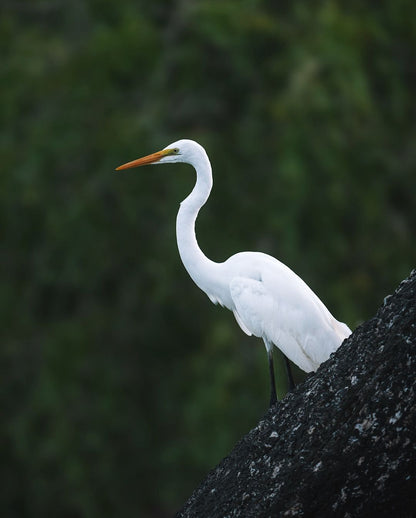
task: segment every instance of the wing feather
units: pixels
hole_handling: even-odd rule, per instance
[[[231,297],[234,305],[232,309],[238,323],[245,333],[255,335],[277,346],[286,356],[306,372],[313,371],[334,352],[351,332],[347,326],[335,319],[316,295],[294,272],[278,261],[262,255],[261,268],[252,268],[248,275],[243,272],[232,277],[229,286]]]

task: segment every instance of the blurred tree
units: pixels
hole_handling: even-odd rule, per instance
[[[338,317],[353,325],[371,315],[382,299],[412,267],[415,258],[413,194],[416,188],[415,113],[413,98],[416,80],[412,55],[416,45],[415,6],[408,0],[342,4],[337,1],[282,3],[254,0],[150,2],[128,0],[116,3],[95,0],[19,2],[3,2],[0,24],[1,151],[3,170],[0,180],[3,279],[0,295],[2,322],[2,449],[3,461],[2,508],[9,517],[39,516],[170,515],[201,476],[223,456],[238,437],[257,421],[267,402],[267,372],[263,350],[244,337],[231,317],[211,306],[189,280],[177,256],[173,227],[177,204],[192,187],[192,172],[185,166],[166,171],[149,170],[115,176],[114,166],[185,136],[200,141],[209,152],[214,168],[215,191],[198,223],[200,245],[212,259],[221,260],[239,250],[260,249],[278,257],[301,275]]]

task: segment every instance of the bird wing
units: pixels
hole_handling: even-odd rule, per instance
[[[315,369],[320,365],[310,357],[303,346],[301,334],[297,328],[297,323],[301,317],[295,309],[288,311],[279,306],[279,301],[267,288],[262,281],[241,277],[234,277],[230,283],[230,291],[235,307],[233,312],[238,323],[245,333],[263,338],[267,342],[275,344],[284,354],[304,371],[309,372]]]
[[[232,309],[238,323],[245,333],[261,337],[267,342],[276,345],[286,356],[303,370],[307,372],[313,371],[334,352],[351,332],[348,327],[335,319],[316,295],[296,274],[282,263],[263,254],[249,254],[245,253],[245,264],[250,257],[251,263],[250,270],[241,271],[241,257],[235,257],[233,266],[236,273],[229,282],[229,288],[234,307]]]

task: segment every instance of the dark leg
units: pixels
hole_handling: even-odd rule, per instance
[[[273,348],[272,346],[268,352],[269,369],[270,375],[271,392],[270,395],[270,407],[274,405],[277,401],[277,397],[275,381],[274,369],[273,362]]]
[[[286,369],[288,381],[289,391],[292,391],[295,387],[296,386],[294,382],[291,370],[290,362],[286,356],[284,355]]]

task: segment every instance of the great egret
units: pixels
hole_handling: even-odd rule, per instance
[[[273,345],[277,346],[283,354],[305,372],[315,371],[341,344],[351,332],[347,325],[336,320],[321,301],[299,276],[275,258],[261,252],[243,252],[235,254],[224,262],[217,263],[207,258],[198,246],[195,231],[195,222],[200,209],[207,201],[213,185],[211,164],[204,148],[195,141],[184,139],[173,143],[160,151],[120,166],[115,170],[122,170],[149,164],[160,164],[182,162],[192,165],[196,172],[196,182],[191,194],[180,204],[176,225],[177,243],[181,259],[190,276],[199,288],[204,291],[213,303],[222,305],[232,311],[241,329],[247,334],[262,338],[268,354],[271,390],[270,405],[277,401],[273,364]],[[293,382],[288,368],[289,382]]]

